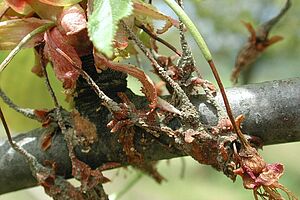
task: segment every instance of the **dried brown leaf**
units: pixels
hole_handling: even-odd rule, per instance
[[[63,82],[63,87],[67,89],[70,89],[75,87],[76,81],[79,76],[79,74],[78,70],[73,67],[72,63],[69,62],[65,57],[60,54],[57,50],[58,49],[62,51],[71,58],[72,58],[73,62],[76,63],[77,66],[81,67],[82,63],[74,47],[66,43],[66,38],[61,33],[58,29],[59,28],[55,27],[45,33],[45,39],[46,43],[45,48],[45,53],[48,58],[53,64],[54,71],[57,78]]]
[[[107,67],[113,70],[123,72],[128,74],[136,78],[141,82],[143,86],[142,91],[145,95],[150,103],[149,106],[153,111],[157,106],[158,98],[156,88],[153,82],[148,75],[146,75],[144,71],[132,65],[127,64],[115,63],[109,60],[103,55],[97,52],[94,52],[95,64],[95,65],[99,70],[103,70]]]

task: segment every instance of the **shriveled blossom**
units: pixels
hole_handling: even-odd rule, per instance
[[[289,199],[299,199],[293,195],[289,190],[279,183],[279,178],[283,175],[284,167],[282,164],[278,163],[271,164],[267,164],[254,148],[250,147],[250,148],[243,149],[237,154],[236,154],[240,168],[234,170],[234,174],[242,176],[244,188],[253,190],[253,193],[256,200],[259,196],[263,199],[267,199],[274,200],[284,199],[278,191],[278,189],[284,191],[287,195]]]

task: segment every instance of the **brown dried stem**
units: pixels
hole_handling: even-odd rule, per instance
[[[182,53],[177,50],[174,46],[163,39],[159,37],[146,28],[144,25],[137,25],[137,26],[154,39],[165,45],[167,47],[179,56],[183,55],[182,54]]]
[[[229,101],[228,100],[223,84],[215,66],[214,62],[211,60],[209,60],[208,63],[211,69],[216,80],[222,96],[227,113],[230,120],[234,129],[240,140],[242,144],[245,148],[250,147],[250,145],[241,131],[239,126],[236,124],[235,119],[232,112]]]

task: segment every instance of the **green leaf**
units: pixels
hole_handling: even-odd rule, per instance
[[[103,53],[110,58],[113,54],[112,42],[117,31],[118,27],[118,23],[122,18],[126,17],[132,13],[132,5],[131,0],[95,0],[93,6],[93,11],[89,17],[88,24],[88,30],[89,36],[95,47],[98,51]]]

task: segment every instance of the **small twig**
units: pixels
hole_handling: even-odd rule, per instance
[[[180,21],[179,26],[180,42],[182,50],[182,55],[178,61],[177,66],[180,70],[180,75],[182,78],[181,83],[182,81],[184,85],[192,76],[192,73],[196,70],[194,57],[193,56],[190,48],[185,37],[184,29],[185,27],[181,19],[178,20]],[[179,6],[183,9],[183,2],[182,0],[178,0],[177,2]]]
[[[206,43],[203,38],[199,32],[197,28],[192,21],[184,11],[177,3],[172,0],[164,0],[169,6],[177,15],[182,21],[189,30],[196,42],[198,46],[206,60],[211,60],[212,58],[210,51],[209,51]]]
[[[42,64],[42,68],[43,74],[45,77],[45,83],[52,98],[55,106],[57,108],[61,107],[60,106],[58,102],[58,100],[50,83],[50,82],[46,68],[47,67],[43,64]],[[42,63],[44,62],[42,61],[43,59],[41,59],[41,63]]]
[[[38,119],[34,113],[34,109],[25,108],[21,108],[16,105],[16,104],[12,102],[10,98],[6,95],[2,89],[0,87],[0,96],[2,99],[9,107],[25,116],[26,117],[30,118],[31,119],[38,120],[39,122],[39,117]]]
[[[177,50],[174,46],[163,39],[159,37],[146,28],[144,25],[135,25],[141,29],[150,36],[154,39],[165,45],[167,47],[179,56],[180,56],[183,54]]]
[[[46,68],[46,66],[44,62],[44,59],[43,48],[40,48],[39,52],[41,56],[40,63],[42,68],[43,74],[45,78],[45,83],[50,94],[52,98],[54,104],[56,108],[56,112],[58,124],[63,134],[66,135],[64,134],[68,131],[67,130],[63,121],[63,118],[61,112],[61,106],[60,106],[56,96],[50,82]]]
[[[189,57],[186,59],[190,59],[189,60],[194,67],[195,63],[194,65],[195,62],[193,58],[192,53],[190,49],[186,40],[184,32],[184,28],[185,28],[183,23],[181,19],[180,20],[179,26],[180,36],[180,41],[183,52],[183,56],[181,57]],[[183,9],[183,1],[181,0],[177,0],[178,5]]]
[[[11,136],[10,131],[7,124],[3,113],[1,107],[0,108],[0,117],[6,133],[8,140],[12,147],[13,146],[15,145],[13,141]]]
[[[199,78],[204,80],[202,76],[199,71],[195,65],[195,61],[190,48],[187,42],[184,31],[185,27],[185,26],[181,19],[180,20],[179,28],[180,32],[180,41],[183,53],[183,54],[179,61],[178,62],[178,67],[180,67],[182,68],[187,65],[191,65],[194,69],[193,69],[196,73]],[[216,101],[216,100],[212,94],[210,89],[209,89],[207,84],[204,81],[201,85],[205,93],[209,103],[215,107],[217,112],[217,116],[221,118],[224,118],[225,114],[226,115],[224,111],[221,107]],[[183,4],[183,0],[177,0],[178,5],[183,9],[184,9]]]
[[[5,129],[6,134],[8,139],[8,141],[13,149],[23,155],[28,163],[29,163],[32,173],[32,174],[36,179],[36,175],[37,171],[40,171],[46,169],[41,165],[40,165],[36,158],[31,154],[26,151],[25,149],[20,146],[15,142],[13,140],[11,136],[11,134],[9,128],[7,124],[3,113],[0,106],[0,117],[2,122]]]
[[[52,22],[51,22],[37,28],[31,32],[27,34],[9,54],[5,59],[0,65],[0,74],[10,62],[17,53],[21,50],[23,46],[29,42],[33,37],[40,33],[45,31],[50,27],[54,26],[55,24]]]
[[[179,17],[189,30],[195,40],[203,55],[209,65],[218,84],[226,109],[228,115],[234,129],[244,147],[249,147],[250,145],[244,136],[240,129],[235,122],[228,99],[223,85],[216,68],[213,61],[212,56],[206,43],[202,36],[193,22],[179,5],[171,0],[164,0],[169,6]]]
[[[274,16],[273,18],[262,24],[259,28],[257,32],[257,36],[260,37],[267,38],[269,33],[274,26],[282,17],[289,9],[291,6],[291,0],[286,0],[286,2],[284,6],[280,11],[278,15]]]
[[[72,164],[72,175],[73,175],[75,179],[80,180],[81,183],[80,188],[80,193],[83,194],[82,191],[86,191],[87,198],[83,198],[86,199],[90,199],[87,197],[91,195],[96,196],[98,196],[98,198],[100,194],[102,200],[107,200],[108,198],[104,191],[101,183],[101,179],[97,180],[99,182],[91,188],[88,188],[89,184],[86,179],[87,177],[85,176],[90,176],[94,178],[98,176],[104,177],[101,172],[96,169],[97,170],[91,170],[89,166],[85,163],[77,159],[74,148],[74,140],[75,130],[72,126],[67,128],[66,124],[67,120],[63,119],[61,107],[58,103],[57,99],[51,86],[47,73],[46,69],[43,65],[43,71],[48,89],[51,95],[56,107],[56,112],[58,124],[65,139],[68,151],[68,154]],[[89,198],[93,199],[95,198],[91,197]],[[93,193],[96,192],[97,194]]]
[[[235,64],[231,76],[231,80],[233,84],[236,84],[240,75],[242,71],[248,69],[248,76],[244,76],[243,79],[244,83],[247,82],[247,77],[249,80],[249,73],[253,70],[251,66],[262,54],[268,47],[284,39],[282,36],[277,35],[270,37],[269,36],[271,30],[279,21],[288,10],[291,6],[291,0],[287,0],[284,6],[278,14],[258,27],[256,31],[251,24],[252,23],[242,22],[248,30],[250,34],[248,40],[239,51],[236,57]]]
[[[121,25],[125,28],[124,29],[135,42],[137,45],[150,61],[157,71],[174,90],[175,93],[179,98],[181,101],[183,110],[184,115],[183,117],[187,119],[191,117],[193,118],[194,124],[200,123],[199,122],[199,115],[196,109],[192,103],[190,101],[188,97],[184,91],[177,82],[174,81],[167,73],[163,67],[161,67],[144,45],[136,36],[123,20],[120,20]]]

